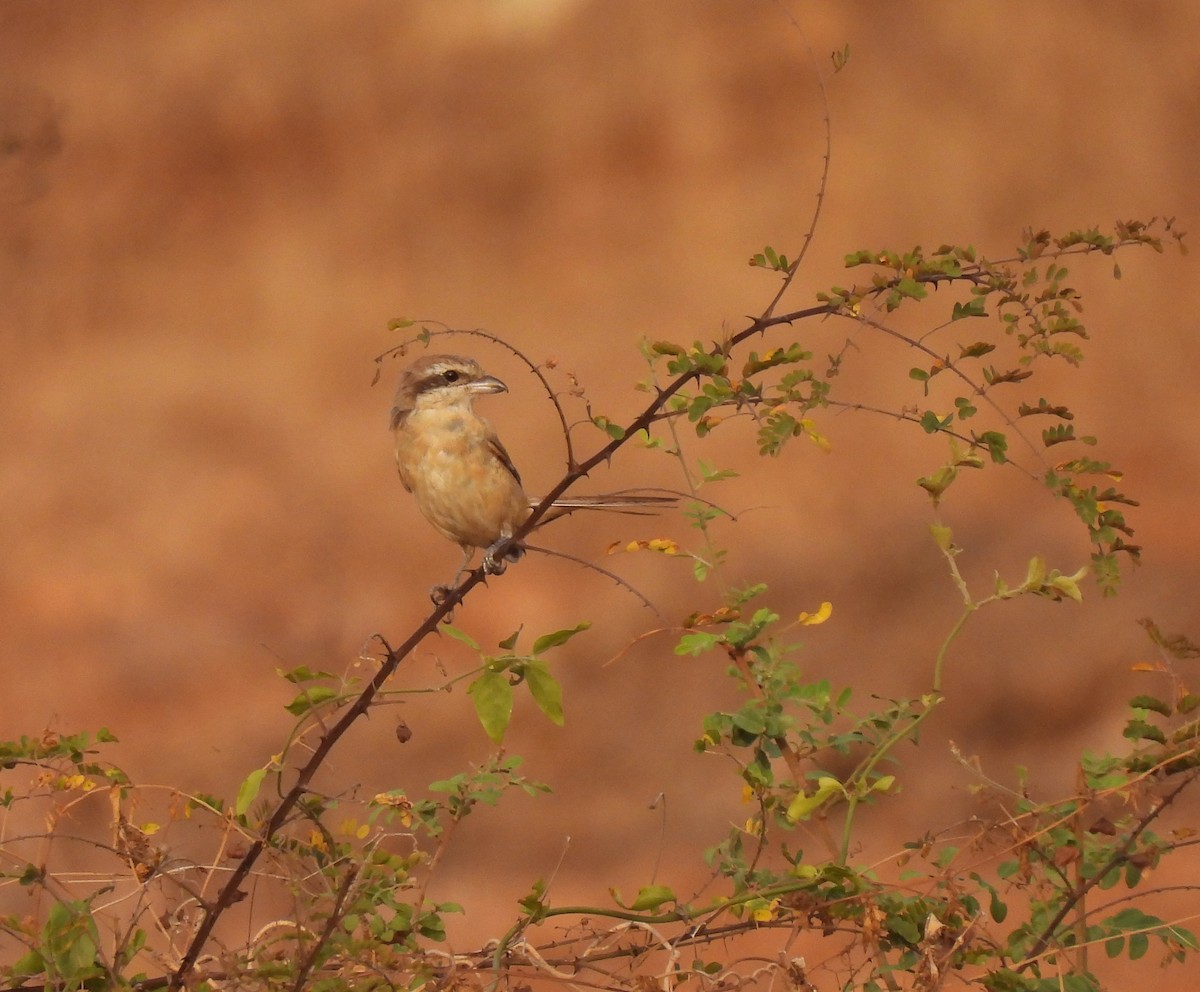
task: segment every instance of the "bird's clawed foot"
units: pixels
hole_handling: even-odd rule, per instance
[[[440,585],[431,586],[429,593],[430,598],[435,607],[441,607],[454,590],[454,586]],[[441,618],[441,622],[446,623],[452,622],[453,616],[453,609],[451,609]]]
[[[511,540],[507,537],[502,537],[487,548],[483,557],[483,567],[486,575],[498,575],[503,574],[509,563],[517,561],[523,553],[524,549],[518,544],[513,543],[504,549],[502,555],[496,552]]]
[[[483,562],[484,571],[486,575],[498,575],[503,574],[507,567],[507,563],[503,558],[497,559],[490,551],[484,555]]]

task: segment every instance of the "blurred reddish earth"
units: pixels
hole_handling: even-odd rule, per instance
[[[135,779],[231,796],[244,775],[278,751],[291,725],[279,668],[347,669],[375,630],[399,640],[427,611],[426,592],[459,558],[420,518],[395,478],[385,426],[397,366],[373,389],[374,357],[402,339],[385,325],[400,315],[487,329],[582,380],[594,409],[620,420],[639,405],[640,339],[710,340],[762,309],[777,283],[745,260],[766,243],[795,254],[815,206],[824,150],[821,96],[803,38],[775,3],[602,0],[342,5],[290,3],[0,5],[0,421],[4,735],[110,726],[122,740],[116,754]],[[1200,7],[1186,4],[904,5],[793,5],[825,77],[831,51],[850,44],[850,68],[828,80],[834,149],[818,233],[789,304],[847,278],[840,259],[857,248],[968,241],[993,258],[1008,254],[1027,225],[1064,230],[1168,213],[1186,230],[1199,212]],[[1130,514],[1147,557],[1115,601],[1014,603],[978,617],[951,654],[947,704],[905,783],[908,802],[880,819],[877,857],[926,827],[929,804],[969,809],[967,773],[949,757],[949,739],[1007,783],[1024,763],[1045,798],[1072,787],[1071,754],[1117,747],[1125,699],[1150,688],[1129,667],[1152,654],[1136,618],[1197,636],[1199,282],[1193,255],[1125,255],[1119,282],[1104,258],[1072,263],[1094,334],[1082,369],[1035,388],[1072,406],[1143,505]],[[690,752],[702,714],[731,701],[718,658],[678,659],[663,635],[605,664],[655,619],[609,582],[561,561],[530,558],[470,599],[456,620],[488,646],[522,623],[534,634],[591,619],[596,627],[561,652],[568,725],[560,732],[519,706],[510,745],[556,793],[472,817],[440,871],[443,898],[486,869],[497,903],[464,923],[464,943],[492,933],[534,878],[550,874],[572,837],[555,884],[560,901],[603,899],[604,885],[644,885],[665,845],[663,873],[701,878],[697,852],[746,816],[727,769]],[[931,509],[912,480],[940,464],[943,448],[883,418],[827,412],[819,422],[833,453],[799,442],[769,463],[755,458],[748,422],[689,450],[743,473],[714,497],[746,514],[717,533],[731,548],[728,582],[767,581],[783,614],[835,603],[834,619],[804,635],[806,668],[866,694],[919,694],[959,604],[926,529]],[[1072,572],[1089,551],[1068,512],[1028,480],[989,471],[962,483],[945,507],[969,579],[985,589],[995,568],[1017,580],[1033,552]],[[487,755],[489,746],[461,693],[375,713],[335,753],[328,781],[413,789]],[[563,464],[555,419],[534,379],[498,347],[456,338],[512,389],[485,406],[534,492],[552,483]],[[893,406],[917,401],[902,348],[856,333],[842,397]],[[697,587],[682,561],[606,558],[673,618],[720,603],[716,582]],[[682,519],[558,524],[554,546],[593,558],[617,540],[663,535],[694,541]],[[592,480],[595,488],[681,484],[676,466],[652,452],[635,452]],[[404,684],[427,685],[471,662],[456,643],[423,646]],[[822,355],[842,347],[850,326],[826,321],[783,333]],[[415,732],[403,749],[393,737],[396,711]],[[666,789],[668,820],[646,809]],[[906,327],[944,319],[932,308]]]

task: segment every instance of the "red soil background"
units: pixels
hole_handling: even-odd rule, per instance
[[[136,780],[225,795],[280,748],[291,724],[278,668],[348,669],[373,631],[399,641],[427,612],[426,591],[459,557],[423,522],[395,478],[385,426],[397,365],[372,389],[373,357],[400,341],[386,321],[408,315],[486,329],[580,377],[596,410],[620,419],[638,409],[639,339],[711,340],[765,306],[776,278],[745,264],[765,243],[794,254],[816,201],[824,144],[820,92],[796,17],[827,77],[830,52],[850,44],[850,68],[828,80],[834,149],[819,231],[790,304],[847,277],[841,256],[858,248],[969,241],[993,258],[1009,254],[1029,224],[1058,232],[1166,212],[1187,228],[1199,210],[1200,7],[1167,2],[951,5],[638,0],[334,4],[295,0],[256,3],[0,5],[0,433],[3,734],[111,727],[122,740],[114,755]],[[1016,763],[1035,768],[1034,793],[1047,798],[1073,786],[1072,754],[1118,747],[1126,698],[1162,688],[1129,668],[1153,656],[1137,617],[1196,635],[1198,282],[1193,257],[1137,251],[1122,257],[1120,282],[1104,258],[1070,263],[1094,333],[1083,368],[1030,391],[1071,405],[1144,506],[1130,515],[1147,557],[1115,601],[1012,603],[979,616],[952,652],[945,707],[861,859],[878,857],[930,826],[928,809],[970,810],[969,775],[949,757],[950,739],[1009,784]],[[555,870],[556,902],[603,901],[607,883],[629,891],[651,880],[700,879],[698,852],[746,815],[728,770],[690,752],[702,713],[734,704],[718,658],[676,659],[665,635],[605,664],[655,619],[607,581],[563,562],[531,558],[470,598],[456,620],[489,647],[521,623],[533,634],[590,618],[597,626],[560,653],[568,722],[561,732],[519,705],[510,745],[555,794],[479,813],[461,828],[433,892],[471,904],[460,947],[502,930],[530,882]],[[776,461],[754,459],[748,424],[689,451],[743,472],[713,497],[747,514],[717,535],[731,547],[728,581],[766,580],[785,615],[833,601],[833,620],[803,635],[807,670],[867,693],[916,694],[927,688],[934,651],[958,614],[956,595],[926,530],[932,511],[913,479],[942,463],[943,446],[878,416],[827,412],[819,420],[833,453],[797,441]],[[977,591],[996,569],[1016,581],[1033,552],[1072,572],[1089,551],[1068,510],[1018,474],[988,471],[959,484],[944,510]],[[375,713],[335,753],[325,785],[413,790],[490,752],[461,692]],[[563,464],[556,422],[534,379],[500,348],[458,338],[445,346],[476,355],[512,389],[485,406],[534,492],[552,484]],[[904,349],[858,332],[841,396],[886,406],[916,401]],[[717,583],[696,586],[682,562],[608,557],[672,618],[720,603]],[[558,524],[548,544],[595,558],[613,541],[662,535],[695,541],[683,520],[610,519]],[[668,459],[635,451],[592,480],[594,489],[680,482]],[[456,643],[425,644],[403,684],[426,685],[471,663]],[[850,326],[827,322],[780,333],[822,355],[842,346]],[[903,326],[931,326],[949,309],[937,300]],[[463,896],[481,871],[489,878],[485,902]],[[393,737],[398,714],[416,735],[404,748]],[[666,789],[667,819],[646,807]]]

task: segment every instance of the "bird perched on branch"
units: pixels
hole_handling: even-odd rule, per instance
[[[501,557],[498,550],[511,539],[541,500],[527,497],[517,469],[490,424],[474,411],[474,402],[479,396],[508,391],[500,379],[485,373],[474,359],[452,355],[427,355],[413,362],[402,374],[390,417],[399,474],[404,487],[413,494],[421,512],[442,535],[459,545],[465,555],[450,587],[466,569],[476,549],[484,549],[483,565],[487,574],[498,574],[520,554],[520,548],[508,548]],[[561,512],[540,519],[539,524],[579,509],[602,509],[638,513],[675,504],[675,497],[660,495],[616,494],[554,501],[553,507]]]

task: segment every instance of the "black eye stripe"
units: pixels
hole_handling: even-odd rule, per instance
[[[434,390],[462,381],[465,373],[458,369],[449,368],[447,369],[433,370],[418,382],[416,392],[424,392]]]

